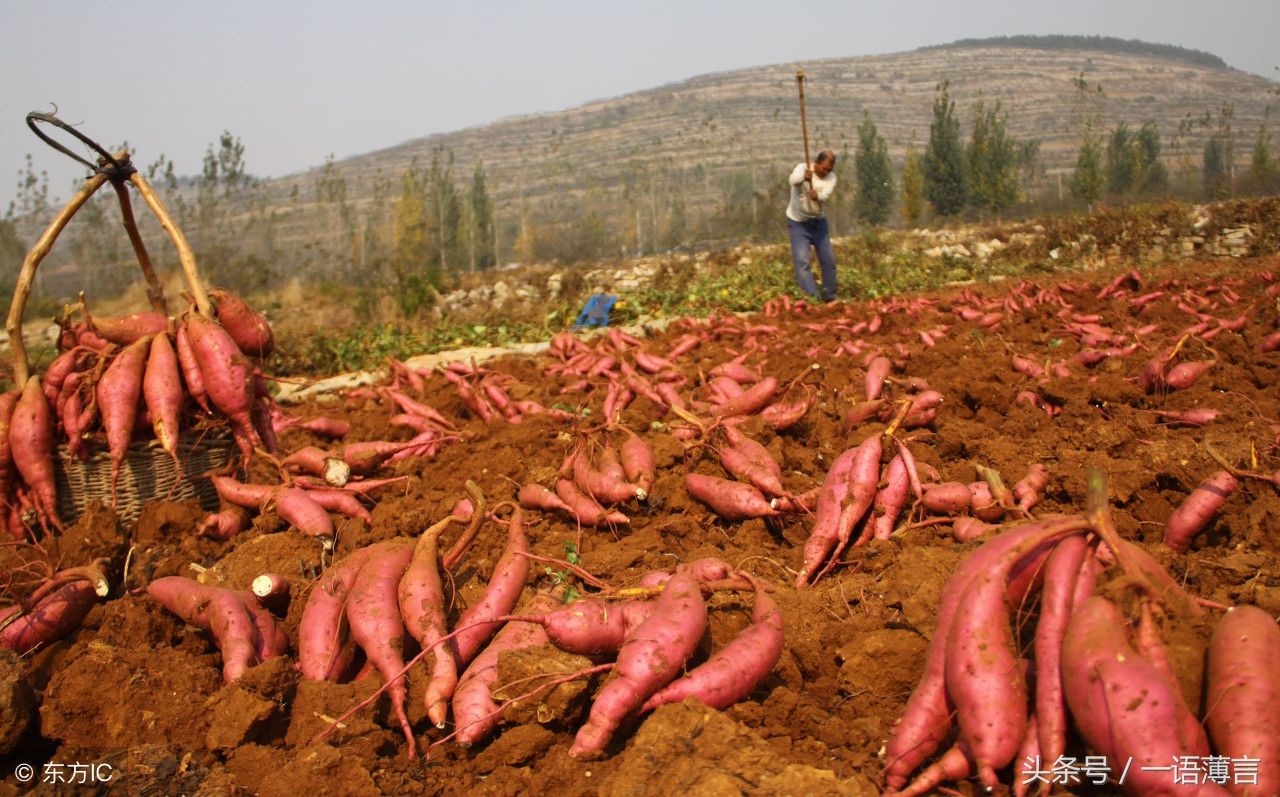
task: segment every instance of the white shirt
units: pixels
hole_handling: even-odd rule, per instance
[[[818,203],[813,202],[805,193],[804,178],[806,164],[799,162],[790,175],[791,195],[786,214],[789,219],[798,222],[810,221],[823,217],[822,205],[831,197],[836,184],[836,176],[834,170],[828,173],[827,177],[821,178],[814,172],[811,183],[818,196]]]

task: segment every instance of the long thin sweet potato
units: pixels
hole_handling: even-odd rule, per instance
[[[337,680],[350,664],[355,651],[349,636],[349,630],[344,609],[347,597],[359,571],[372,555],[373,550],[371,546],[356,550],[329,568],[313,586],[304,609],[299,629],[298,662],[303,678],[310,680]]]
[[[20,606],[0,607],[0,648],[7,648],[23,655],[42,645],[54,642],[78,627],[95,604],[99,596],[92,584],[86,581],[73,581],[57,588],[15,619],[11,619],[21,611]]]
[[[1258,759],[1257,784],[1247,784],[1236,778],[1228,787],[1233,794],[1249,797],[1280,794],[1280,672],[1275,664],[1280,660],[1280,627],[1268,613],[1254,606],[1244,605],[1231,609],[1219,621],[1210,642],[1208,656],[1205,721],[1216,752],[1233,760]]]
[[[529,571],[528,545],[524,532],[520,509],[515,507],[508,525],[508,535],[506,548],[495,566],[493,574],[481,600],[463,612],[456,623],[457,631],[454,640],[459,662],[468,663],[501,625],[497,618],[509,613],[518,600]]]
[[[36,375],[28,379],[10,417],[8,441],[13,462],[22,478],[33,492],[34,502],[43,522],[60,527],[57,515],[57,498],[53,464],[54,450],[52,412]]]

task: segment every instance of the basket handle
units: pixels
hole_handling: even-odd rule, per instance
[[[15,379],[20,388],[30,376],[30,366],[21,330],[23,314],[31,292],[37,267],[48,254],[57,238],[75,214],[103,184],[110,181],[115,189],[121,206],[125,227],[148,285],[148,295],[153,307],[159,312],[168,315],[163,289],[152,265],[135,222],[132,207],[124,181],[133,183],[174,243],[178,253],[184,276],[200,314],[208,317],[213,315],[209,297],[200,278],[194,255],[188,242],[151,186],[131,163],[127,150],[109,153],[98,144],[57,117],[54,113],[30,112],[26,118],[29,128],[49,146],[94,170],[95,174],[89,177],[40,237],[23,260],[6,323]],[[94,165],[54,140],[36,126],[36,122],[48,123],[68,132],[99,153],[98,166]]]

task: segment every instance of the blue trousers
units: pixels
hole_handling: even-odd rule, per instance
[[[802,291],[815,298],[819,297],[818,289],[810,263],[810,247],[816,250],[821,270],[822,284],[822,301],[835,300],[837,284],[834,254],[830,238],[827,218],[821,218],[804,222],[797,222],[788,218],[788,227],[796,281]]]

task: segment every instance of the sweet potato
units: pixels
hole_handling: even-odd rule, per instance
[[[219,496],[223,502],[250,509],[259,509],[269,502],[279,487],[272,485],[246,484],[225,476],[211,476],[210,480]]]
[[[773,601],[764,590],[757,589],[751,625],[738,634],[728,645],[715,653],[705,662],[651,696],[641,707],[641,711],[649,711],[663,704],[680,702],[689,697],[695,697],[707,706],[722,710],[745,698],[773,669],[781,655],[784,639],[783,617]]]
[[[209,538],[221,541],[229,540],[237,534],[249,527],[249,515],[242,507],[235,505],[228,505],[216,513],[208,515],[202,522],[198,529],[198,533]]]
[[[1233,794],[1250,797],[1280,795],[1280,673],[1275,665],[1280,659],[1280,628],[1270,614],[1254,606],[1242,605],[1232,609],[1219,620],[1210,642],[1208,653],[1205,723],[1217,754],[1236,760],[1247,758],[1259,759],[1256,786],[1237,781],[1228,787]]]
[[[54,447],[51,409],[41,388],[39,378],[33,375],[28,380],[10,415],[8,441],[13,463],[25,483],[32,491],[35,505],[43,522],[58,526],[56,485],[53,465]]]
[[[1166,525],[1163,542],[1178,553],[1187,553],[1193,538],[1203,531],[1238,486],[1238,480],[1230,473],[1224,470],[1213,474],[1194,489],[1172,514]]]
[[[757,488],[751,485],[696,473],[688,473],[685,478],[686,487],[690,495],[707,506],[719,516],[728,520],[741,520],[778,515],[777,511]]]
[[[458,744],[468,747],[482,740],[496,728],[501,719],[499,707],[492,699],[491,690],[497,679],[499,657],[502,653],[547,644],[547,635],[538,624],[509,622],[498,633],[492,642],[476,656],[459,680],[452,702]],[[551,596],[541,594],[534,597],[528,607],[531,612],[547,612],[558,604]]]
[[[1179,730],[1187,726],[1181,702],[1154,668],[1125,639],[1126,619],[1119,609],[1107,599],[1097,596],[1089,598],[1070,618],[1064,640],[1062,665],[1064,692],[1076,729],[1092,749],[1114,761],[1132,761],[1124,788],[1127,793],[1138,795],[1177,794],[1168,771],[1161,768],[1179,756],[1208,756],[1209,748],[1203,739],[1182,739]],[[1227,794],[1221,788],[1211,791],[1202,786],[1198,794]]]
[[[727,470],[734,476],[753,485],[767,495],[777,497],[787,496],[788,492],[782,484],[782,472],[781,467],[765,447],[731,426],[724,426],[724,434],[727,446],[720,448],[721,460]]]
[[[286,487],[275,493],[274,498],[277,514],[306,535],[332,540],[335,534],[333,522],[324,507],[311,497],[310,492],[296,487]]]
[[[107,341],[121,345],[128,345],[148,336],[164,333],[169,328],[169,319],[159,312],[142,312],[119,317],[93,317],[89,322],[91,328]]]
[[[303,678],[310,680],[337,680],[348,667],[354,655],[354,647],[349,637],[349,630],[344,609],[347,597],[359,571],[374,552],[373,546],[355,550],[329,568],[313,586],[303,611],[299,629],[298,664]]]
[[[188,392],[205,413],[212,414],[212,410],[204,383],[204,379],[192,348],[186,322],[179,325],[175,336],[176,348],[179,363]]]
[[[1073,537],[1058,544],[1046,561],[1040,613],[1034,639],[1036,670],[1035,693],[1035,715],[1037,719],[1038,748],[1048,761],[1056,761],[1066,749],[1066,714],[1061,672],[1062,642],[1072,607],[1077,580],[1089,547],[1083,538]]]
[[[865,385],[866,401],[870,402],[879,399],[884,387],[884,382],[890,372],[892,365],[890,360],[882,355],[873,356],[866,366]]]
[[[414,548],[397,539],[370,546],[373,550],[355,578],[346,601],[345,610],[353,638],[388,685],[388,695],[407,742],[410,757],[416,757],[416,743],[405,709],[407,695],[404,674],[403,647],[404,627],[398,606],[398,585],[412,558]]]
[[[594,657],[615,655],[626,640],[652,613],[656,605],[653,601],[632,599],[619,603],[609,602],[602,598],[581,598],[567,605],[553,607],[540,613],[522,614],[506,619],[536,623],[543,626],[551,643],[567,652]],[[654,586],[658,584],[642,582],[642,586]],[[664,583],[670,576],[666,573],[666,578],[657,583]]]
[[[873,507],[872,536],[879,540],[887,540],[891,538],[898,516],[906,502],[910,487],[910,482],[905,461],[900,453],[887,466],[885,474],[885,485],[877,491]]]
[[[518,600],[529,571],[528,545],[524,532],[520,509],[516,506],[509,521],[507,543],[480,601],[463,612],[456,624],[455,649],[460,663],[469,662],[501,625],[496,618],[510,613]]]
[[[273,334],[269,324],[261,314],[255,311],[239,296],[225,289],[213,288],[207,292],[215,303],[215,312],[218,320],[242,352],[263,359],[271,353],[274,343]]]
[[[723,403],[714,409],[712,416],[718,419],[738,415],[750,415],[764,408],[776,392],[778,387],[777,379],[773,377],[766,377],[739,395]]]
[[[555,490],[557,496],[569,509],[569,514],[579,523],[590,526],[626,525],[630,522],[628,517],[620,512],[607,510],[602,507],[593,499],[578,489],[572,481],[565,479],[558,479]]]
[[[816,393],[809,391],[803,400],[773,403],[761,410],[760,415],[765,424],[775,431],[779,432],[790,428],[800,421],[815,404],[817,397]]]
[[[569,755],[575,758],[590,757],[602,753],[620,723],[639,708],[649,697],[672,680],[696,648],[705,630],[707,612],[698,581],[690,574],[676,572],[667,583],[657,599],[653,614],[635,630],[619,651],[615,668],[616,677],[602,688],[594,701],[587,723],[580,727]]]
[[[13,414],[21,393],[15,390],[0,394],[0,499],[6,498],[9,494],[9,488],[12,483],[15,468],[10,440],[10,427]]]
[[[806,545],[805,566],[797,576],[796,585],[801,587],[809,581],[810,569],[816,570],[838,539],[840,521],[844,502],[850,490],[850,478],[859,450],[858,446],[844,451],[832,464],[825,477],[818,496],[815,521]]]
[[[1012,631],[1006,596],[1013,568],[1041,545],[1080,533],[1081,528],[1048,525],[1009,548],[986,571],[976,574],[959,599],[948,636],[945,671],[946,691],[955,705],[961,738],[972,752],[977,774],[986,787],[993,788],[998,784],[997,771],[1012,762],[1023,738],[1027,722],[1027,685]]]
[[[229,683],[235,681],[250,667],[266,659],[283,653],[286,643],[283,631],[258,604],[255,596],[246,591],[241,592],[200,584],[189,579],[173,576],[154,580],[147,587],[148,595],[188,624],[209,630],[222,654],[224,680]]]
[[[452,641],[440,644],[447,631],[443,589],[440,578],[438,555],[438,535],[453,519],[448,518],[428,529],[419,537],[410,563],[399,583],[397,595],[401,615],[407,631],[433,657],[432,672],[426,691],[425,704],[428,717],[438,728],[444,727],[449,704],[458,680],[457,660]]]
[[[827,512],[838,511],[838,518],[832,527],[821,525],[823,514],[823,502],[829,499],[826,481],[819,502],[818,517],[804,549],[804,563],[797,577],[797,586],[805,585],[823,563],[828,562],[821,572],[829,570],[850,540],[853,529],[868,513],[874,500],[879,479],[882,448],[881,435],[877,433],[868,437],[858,446],[850,450],[852,454],[846,477],[847,487],[843,495],[838,497],[838,506]]]
[[[925,485],[921,503],[927,511],[945,515],[955,515],[967,510],[971,504],[971,493],[968,486],[959,482],[945,482],[945,483]]]
[[[260,442],[250,414],[254,401],[253,366],[226,331],[216,322],[197,314],[190,314],[187,318],[186,326],[192,351],[201,375],[201,380],[211,403],[230,420],[238,444],[246,460],[251,457],[254,447]]]
[[[152,340],[146,363],[142,386],[144,400],[152,421],[154,432],[163,449],[176,459],[179,431],[179,415],[183,397],[179,367],[177,356],[167,334],[158,334]]]
[[[937,624],[930,640],[921,681],[910,697],[903,714],[894,727],[886,744],[884,779],[890,790],[901,789],[910,774],[925,760],[935,752],[950,732],[953,707],[947,693],[945,678],[948,641],[951,635],[951,626],[962,595],[976,575],[988,572],[1009,552],[1042,532],[1045,524],[1040,522],[1021,525],[996,536],[968,555],[955,569],[943,589],[938,602]]]
[[[628,438],[619,451],[625,479],[629,482],[636,484],[644,493],[640,500],[646,499],[655,479],[655,464],[654,453],[648,442],[628,430]]]
[[[0,648],[6,648],[23,655],[42,645],[49,644],[60,639],[79,626],[95,604],[99,596],[93,584],[86,581],[74,581],[62,585],[46,595],[27,611],[21,613],[21,606],[0,607]]]
[[[538,483],[529,483],[522,486],[518,493],[517,499],[521,507],[528,509],[536,509],[544,511],[551,511],[558,510],[572,514],[573,509],[555,493]]]
[[[596,500],[607,503],[617,503],[647,497],[647,492],[637,485],[625,480],[622,469],[615,456],[611,458],[611,450],[607,445],[601,455],[601,467],[597,469],[591,466],[586,446],[579,446],[577,455],[573,462],[573,481],[582,491]]]
[[[362,505],[357,497],[350,492],[338,489],[310,488],[305,491],[308,497],[327,511],[340,513],[350,518],[362,520],[372,526],[373,520],[371,513]]]

